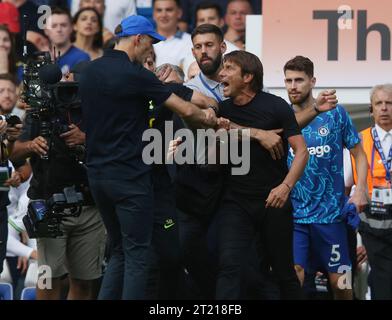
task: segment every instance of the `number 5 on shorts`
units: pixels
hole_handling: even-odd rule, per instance
[[[338,262],[340,260],[341,256],[340,252],[338,250],[340,246],[339,244],[334,244],[333,246],[332,244],[331,256],[330,260],[332,261],[330,262]]]

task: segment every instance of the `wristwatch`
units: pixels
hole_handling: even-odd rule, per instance
[[[208,108],[211,108],[215,113],[216,117],[218,117],[219,111],[219,110],[216,106],[212,105],[209,105]]]

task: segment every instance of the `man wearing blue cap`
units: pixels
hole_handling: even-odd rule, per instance
[[[111,257],[103,280],[99,299],[144,299],[145,293],[147,255],[149,247],[153,223],[153,201],[150,168],[142,159],[143,144],[142,139],[143,132],[148,128],[148,107],[151,100],[157,105],[162,104],[178,114],[186,121],[194,126],[212,127],[217,123],[213,108],[202,110],[171,93],[153,74],[142,66],[145,57],[152,49],[152,44],[165,39],[154,30],[149,20],[141,16],[130,16],[122,21],[115,31],[117,39],[113,50],[107,50],[102,57],[92,62],[81,76],[80,85],[83,113],[83,122],[86,130],[88,175],[92,192],[103,218],[111,244]]]

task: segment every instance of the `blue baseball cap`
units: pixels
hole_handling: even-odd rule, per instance
[[[163,40],[167,39],[156,32],[152,23],[148,19],[143,16],[136,15],[132,15],[122,20],[120,25],[122,29],[120,33],[116,33],[116,37],[125,37],[139,34],[152,36],[151,37],[155,40],[154,44],[160,41],[165,41]]]

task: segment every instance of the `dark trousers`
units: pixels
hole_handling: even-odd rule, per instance
[[[265,197],[251,197],[229,191],[225,194],[220,210],[219,233],[218,237],[219,245],[219,269],[217,283],[216,296],[217,300],[238,299],[242,296],[245,289],[241,274],[247,266],[249,251],[257,236],[260,244],[259,248],[264,248],[265,252],[260,252],[260,256],[265,257],[270,264],[279,286],[281,299],[298,299],[302,298],[301,288],[294,269],[293,256],[293,228],[292,207],[289,200],[283,209],[265,208]]]
[[[371,289],[371,296],[372,300],[392,300],[392,233],[379,237],[371,233],[363,232],[361,234],[365,248],[366,248],[370,267],[369,281],[369,285]]]
[[[186,297],[190,299],[214,299],[216,288],[216,281],[218,269],[218,240],[217,232],[220,219],[218,214],[207,216],[189,214],[177,209],[179,224],[180,222],[180,239],[182,256],[184,265],[187,271],[186,282]],[[247,257],[247,265],[245,269],[242,273],[242,279],[245,289],[241,294],[241,298],[249,299],[276,300],[280,297],[278,288],[275,279],[269,271],[265,257],[261,257],[258,243],[254,242],[251,247]],[[260,273],[260,266],[262,270]]]
[[[18,261],[18,257],[7,257],[6,260],[8,264],[9,269],[12,281],[14,292],[16,291],[18,282],[21,276],[21,272],[17,267]]]
[[[245,288],[241,294],[241,299],[258,300],[280,300],[280,291],[274,274],[270,270],[269,262],[266,255],[266,251],[262,244],[257,237],[248,252],[248,266],[243,270],[242,278],[243,288]]]
[[[6,256],[7,247],[8,229],[8,217],[7,208],[5,207],[1,207],[0,210],[0,275],[3,270],[3,262]]]
[[[194,294],[191,298],[212,299],[214,298],[216,275],[216,265],[210,252],[207,240],[209,228],[211,223],[212,216],[197,216],[183,212],[177,208],[179,224],[181,253],[183,262],[193,284]]]
[[[179,238],[179,225],[176,212],[175,199],[175,187],[165,167],[160,166],[156,166],[153,170],[154,202],[154,222],[152,238],[152,244],[149,256],[149,268],[147,290],[146,299],[152,299],[171,300],[177,298],[178,287],[181,269],[180,249]]]
[[[89,176],[90,187],[106,228],[111,247],[111,256],[102,283],[98,299],[144,299],[146,283],[148,258],[153,224],[153,194],[150,172],[134,180],[98,180],[93,177]]]

